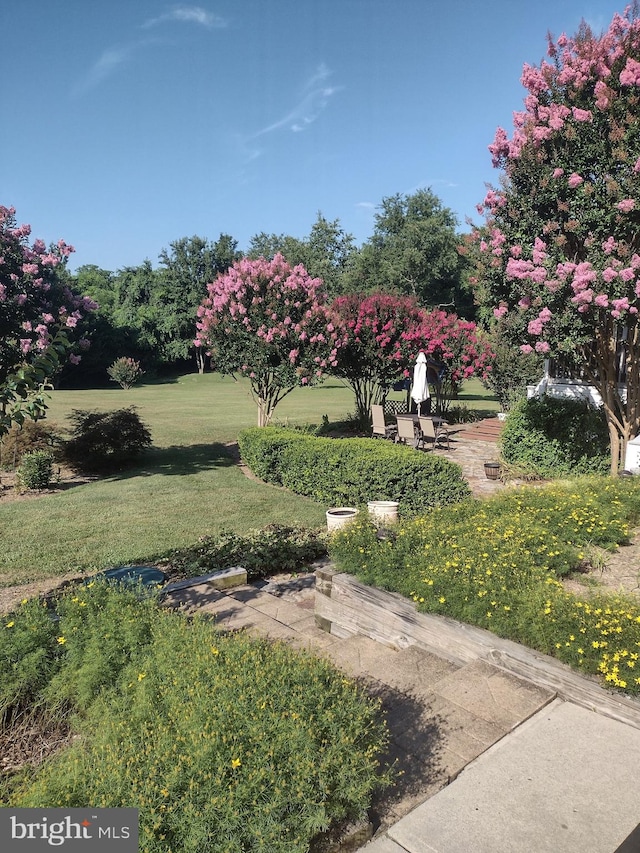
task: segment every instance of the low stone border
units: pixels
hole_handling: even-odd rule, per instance
[[[168,584],[163,589],[163,593],[170,593],[203,584],[206,584],[217,590],[222,590],[247,584],[247,572],[245,568],[236,566],[214,572],[203,576],[188,578]]]
[[[364,635],[385,645],[400,649],[415,645],[460,666],[480,658],[506,671],[554,691],[563,699],[640,729],[640,700],[604,689],[590,676],[581,675],[563,663],[512,641],[500,638],[488,631],[435,615],[419,613],[412,602],[399,595],[364,585],[349,575],[327,568],[316,570],[315,619],[319,627],[340,638],[358,635]]]

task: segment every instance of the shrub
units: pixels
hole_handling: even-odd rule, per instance
[[[139,362],[131,358],[122,357],[117,359],[107,368],[107,372],[112,381],[116,382],[124,389],[130,389],[144,374]]]
[[[174,570],[195,577],[208,572],[240,565],[246,569],[249,580],[267,576],[280,572],[292,572],[299,571],[327,553],[325,535],[302,527],[290,527],[273,524],[259,530],[254,530],[243,536],[225,530],[214,536],[203,536],[195,545],[172,552],[164,557]]]
[[[82,712],[73,719],[76,735],[73,745],[24,778],[8,795],[10,806],[56,806],[137,807],[140,811],[140,850],[151,853],[173,850],[223,852],[233,838],[234,849],[261,849],[283,853],[304,853],[315,835],[332,823],[363,814],[375,790],[389,781],[389,774],[378,774],[378,757],[388,739],[377,703],[327,661],[301,654],[282,644],[218,632],[208,619],[160,611],[152,600],[137,601],[134,592],[99,585],[77,587],[58,603],[60,622],[42,641],[57,657],[56,673],[45,691],[55,702],[60,693]],[[23,616],[20,611],[11,616],[12,629],[0,627],[10,641]]]
[[[330,542],[330,553],[340,571],[348,571],[368,583],[402,594],[413,600],[420,611],[439,614],[472,624],[556,657],[582,671],[603,676],[607,684],[632,693],[640,693],[640,673],[634,670],[640,654],[640,602],[632,596],[593,595],[583,600],[563,590],[559,577],[580,566],[585,560],[584,548],[592,543],[612,548],[628,539],[628,524],[637,522],[640,483],[607,478],[581,480],[568,485],[541,488],[524,487],[494,498],[433,509],[428,515],[399,523],[394,537],[380,540],[372,523],[362,519],[335,533]]]
[[[470,423],[478,422],[492,413],[476,409],[472,409],[465,403],[460,403],[449,407],[447,412],[446,419],[449,424]]]
[[[518,346],[514,346],[509,339],[503,320],[494,331],[490,341],[495,355],[491,362],[491,369],[483,380],[483,384],[498,397],[502,412],[510,411],[519,400],[526,398],[527,385],[539,383],[543,373],[543,358],[537,353],[528,354],[522,353]]]
[[[13,470],[17,468],[24,454],[30,452],[38,450],[46,450],[54,453],[56,449],[62,442],[62,437],[57,425],[42,421],[27,420],[21,425],[14,424],[6,434],[0,437],[0,469],[5,470]]]
[[[132,462],[144,449],[152,444],[151,434],[138,415],[134,406],[109,412],[94,412],[74,409],[70,417],[74,425],[71,439],[65,443],[63,450],[64,458],[72,467],[86,471],[99,471],[116,470]]]
[[[371,499],[400,501],[402,513],[415,513],[432,506],[459,501],[471,493],[458,465],[433,454],[420,453],[400,445],[368,439],[333,439],[311,436],[283,429],[254,428],[241,432],[239,442],[242,457],[257,476],[328,505],[362,505]]]
[[[541,477],[555,477],[594,473],[606,473],[610,467],[608,431],[603,411],[592,407],[587,402],[543,396],[522,401],[516,405],[507,418],[501,438],[501,452],[506,462],[532,472]]]
[[[53,478],[53,467],[54,457],[50,452],[42,450],[39,450],[23,454],[18,470],[16,478],[18,486],[23,489],[41,490],[47,488]]]

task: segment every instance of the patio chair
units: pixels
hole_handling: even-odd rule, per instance
[[[421,432],[416,430],[414,426],[414,421],[412,417],[397,416],[397,441],[411,445],[414,449],[418,449],[423,442]]]
[[[372,438],[380,437],[388,439],[395,439],[397,430],[396,426],[390,425],[386,425],[383,406],[381,405],[371,405],[372,422],[373,426],[372,431]]]
[[[450,451],[449,439],[448,424],[443,421],[426,417],[419,418],[421,432],[425,446],[427,441],[431,442],[432,450],[439,443],[441,444],[443,440],[446,441],[446,448]]]

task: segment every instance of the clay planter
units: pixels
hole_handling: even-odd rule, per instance
[[[375,524],[383,524],[396,523],[398,520],[398,511],[399,503],[395,501],[390,501],[379,500],[375,501],[369,501],[367,505],[369,513]]]
[[[329,532],[340,528],[349,522],[353,520],[358,513],[358,509],[351,507],[335,507],[326,510],[327,528]]]

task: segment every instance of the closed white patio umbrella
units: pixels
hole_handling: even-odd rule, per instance
[[[414,368],[411,392],[411,397],[417,405],[419,416],[421,413],[421,404],[430,399],[430,395],[427,378],[427,360],[424,352],[421,351],[418,355]]]

